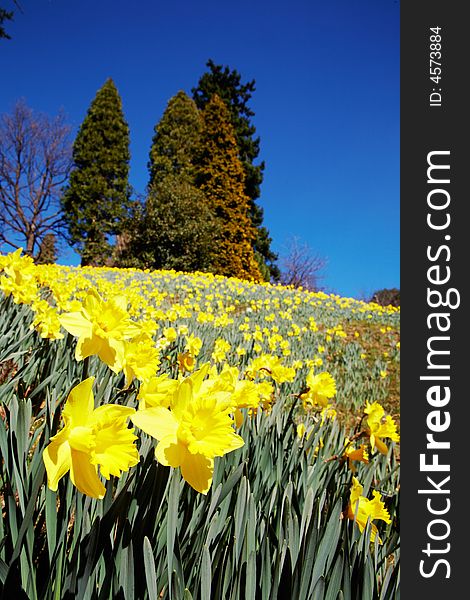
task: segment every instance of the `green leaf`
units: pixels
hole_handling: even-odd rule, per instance
[[[148,593],[151,600],[156,599],[158,595],[157,585],[156,583],[157,579],[156,575],[155,564],[152,547],[150,541],[146,535],[143,542],[143,551],[144,565],[147,588]]]
[[[325,568],[333,560],[340,536],[341,528],[341,499],[339,499],[330,514],[329,519],[327,524],[316,555],[312,575],[312,582],[311,587],[315,586],[320,577],[326,574]]]
[[[340,590],[343,573],[343,559],[342,554],[338,554],[328,585],[326,594],[324,600],[337,600],[338,594]]]
[[[167,526],[167,553],[168,575],[170,588],[169,591],[171,598],[171,575],[173,568],[174,547],[177,527],[178,509],[179,497],[180,481],[179,477],[175,471],[173,471],[170,483],[168,501]]]
[[[201,593],[201,600],[210,600],[211,596],[211,584],[212,578],[211,559],[209,550],[207,546],[208,545],[204,545],[202,550],[201,563],[200,587]]]

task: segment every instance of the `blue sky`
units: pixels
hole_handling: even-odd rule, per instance
[[[383,287],[400,287],[399,261],[399,3],[395,0],[293,0],[289,3],[264,0],[162,2],[155,0],[20,0],[21,14],[11,0],[0,0],[2,7],[15,10],[15,21],[5,25],[13,40],[0,40],[0,113],[9,112],[17,99],[23,96],[31,108],[54,115],[62,108],[75,134],[93,98],[108,76],[113,78],[122,97],[125,116],[131,131],[131,159],[130,182],[141,193],[147,184],[147,162],[153,130],[171,97],[181,89],[189,93],[205,70],[208,58],[241,72],[243,82],[256,79],[256,90],[249,105],[255,113],[253,122],[261,139],[260,159],[267,163],[259,203],[264,209],[264,222],[273,240],[272,249],[282,254],[290,237],[295,236],[327,261],[321,282],[328,292],[362,298]],[[59,262],[78,264],[70,253]]]

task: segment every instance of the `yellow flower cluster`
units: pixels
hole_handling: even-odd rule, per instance
[[[381,324],[389,345],[381,358],[392,361],[398,353],[396,310],[330,295],[216,276],[206,273],[187,274],[170,271],[143,272],[135,269],[75,268],[52,265],[37,266],[19,250],[0,259],[0,289],[16,303],[31,306],[31,328],[55,344],[65,344],[66,333],[76,338],[74,351],[77,362],[96,356],[116,374],[123,374],[125,389],[137,390],[138,409],[109,404],[94,408],[93,377],[86,378],[69,393],[63,412],[64,427],[52,438],[44,454],[50,489],[56,490],[60,479],[68,472],[79,491],[100,499],[106,491],[99,477],[118,476],[139,462],[136,438],[127,421],[157,440],[155,455],[160,464],[180,468],[184,479],[196,490],[205,494],[211,487],[214,459],[243,446],[243,440],[237,432],[245,417],[261,410],[270,411],[273,400],[295,391],[306,414],[318,413],[323,423],[337,416],[331,402],[337,392],[337,378],[324,367],[351,342],[359,355],[366,357],[358,331],[352,336],[338,320],[341,311]],[[395,425],[377,403],[366,404],[365,434],[369,437],[371,450],[388,451],[382,439],[399,440]],[[355,461],[367,462],[369,456],[364,445],[357,448],[347,439],[343,455],[353,470]],[[298,424],[298,437],[309,436],[304,424]],[[376,379],[385,387],[386,377],[380,374]]]

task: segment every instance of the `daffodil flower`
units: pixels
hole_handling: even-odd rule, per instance
[[[124,341],[137,336],[140,332],[138,325],[132,322],[127,311],[127,299],[123,296],[116,296],[105,302],[96,292],[89,292],[79,312],[71,312],[60,315],[59,319],[63,327],[70,333],[78,338],[75,355],[76,360],[80,361],[89,356],[96,355],[116,373],[122,371],[124,358]]]
[[[383,417],[385,412],[383,407],[377,402],[371,404],[367,402],[364,412],[367,416],[366,422],[367,424],[367,432],[370,438],[372,450],[376,447],[382,454],[386,455],[388,451],[388,448],[382,440],[382,438],[388,438],[394,441],[398,442],[400,438],[396,430],[396,425],[391,416],[387,415],[384,422]]]
[[[139,408],[142,410],[150,407],[161,406],[168,408],[172,402],[172,397],[178,386],[178,381],[170,378],[168,374],[164,374],[152,377],[148,380],[143,382],[140,386],[137,398],[139,401]]]
[[[334,378],[327,372],[322,372],[316,375],[314,373],[312,368],[306,378],[307,391],[300,396],[305,409],[319,406],[323,408],[327,408],[329,399],[333,397],[336,393],[336,386]]]
[[[135,377],[142,382],[147,381],[155,375],[158,369],[160,362],[160,355],[152,340],[143,334],[141,334],[130,341],[123,341],[124,352],[123,353],[122,368],[125,375],[126,386],[128,387]]]
[[[203,380],[208,371],[208,365],[205,366],[180,382],[172,398],[171,410],[162,406],[152,407],[140,410],[131,417],[133,423],[145,432],[159,441],[154,452],[159,463],[175,468],[180,467],[183,478],[198,492],[207,494],[212,482],[214,458],[223,455],[244,445],[244,440],[233,430],[233,420],[230,414],[230,393],[210,390]]]
[[[188,351],[178,354],[177,357],[178,368],[181,373],[190,372],[194,370],[196,363],[196,358]]]
[[[356,473],[356,469],[353,461],[363,462],[367,464],[369,462],[369,458],[366,446],[365,444],[361,444],[359,448],[356,449],[350,442],[349,438],[345,438],[345,449],[343,453],[343,459],[347,461],[350,469],[352,473]]]
[[[295,379],[296,371],[291,367],[286,367],[281,364],[279,357],[267,354],[263,354],[252,361],[247,372],[248,376],[253,379],[257,377],[263,378],[269,375],[276,383],[280,384],[286,382],[291,382]]]
[[[30,304],[38,300],[38,290],[35,273],[35,266],[33,260],[29,255],[21,256],[23,249],[19,248],[18,250],[5,256],[0,256],[0,270],[6,274],[0,277],[0,289],[4,292],[6,296],[12,295],[13,299],[16,304]]]
[[[80,492],[94,498],[103,498],[106,490],[98,475],[98,465],[102,476],[109,480],[111,475],[117,476],[139,462],[139,454],[134,442],[137,438],[127,426],[127,419],[136,411],[132,408],[113,404],[103,405],[95,409],[92,388],[95,377],[90,377],[73,388],[68,397],[62,413],[65,425],[50,441],[49,445],[42,451],[47,474],[48,486],[52,491],[57,491],[59,480],[70,471],[71,481]]]
[[[353,477],[353,483],[351,488],[350,497],[347,512],[347,518],[356,522],[362,534],[368,522],[377,519],[384,520],[387,524],[391,523],[389,512],[385,509],[385,505],[378,490],[373,492],[373,498],[371,501],[362,495],[363,487],[359,482],[357,478]],[[370,541],[374,542],[378,531],[377,526],[371,522],[371,536]],[[382,544],[382,540],[378,538],[379,544]]]

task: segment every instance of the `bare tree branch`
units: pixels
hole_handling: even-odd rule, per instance
[[[323,276],[321,272],[325,267],[327,263],[326,259],[313,252],[311,248],[297,237],[293,236],[288,240],[284,254],[280,258],[281,275],[280,282],[284,285],[291,285],[296,288],[301,287],[310,291],[316,291],[320,290],[319,282]]]
[[[50,233],[60,237],[63,233],[63,225],[60,201],[63,186],[67,180],[72,164],[72,147],[70,137],[70,128],[66,123],[62,114],[53,118],[33,112],[21,99],[15,106],[11,114],[3,114],[0,119],[0,242],[14,248],[23,247],[26,253],[37,257],[46,236]]]

